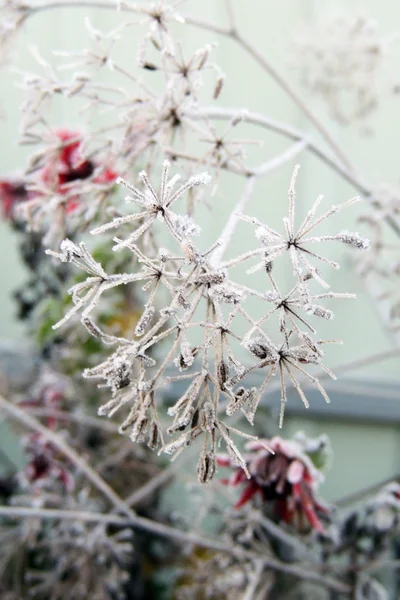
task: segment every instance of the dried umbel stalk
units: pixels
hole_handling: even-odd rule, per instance
[[[116,230],[114,251],[130,251],[142,267],[135,273],[107,274],[101,265],[92,258],[86,246],[66,240],[61,244],[61,253],[48,252],[59,260],[71,262],[88,273],[89,278],[70,289],[74,306],[55,327],[59,327],[71,317],[81,311],[81,320],[91,335],[117,347],[106,361],[84,372],[84,377],[102,379],[113,395],[111,400],[99,409],[99,414],[111,416],[127,404],[131,410],[120,429],[121,433],[129,430],[132,441],[147,441],[149,446],[169,454],[179,453],[198,439],[202,440],[198,470],[199,480],[208,483],[215,471],[215,449],[218,438],[224,441],[232,461],[250,477],[247,464],[232,438],[233,434],[256,439],[224,422],[223,411],[229,416],[242,412],[252,424],[258,405],[273,376],[279,375],[281,390],[280,426],[283,421],[287,382],[295,388],[307,408],[308,402],[298,378],[302,376],[316,386],[328,402],[328,396],[316,377],[304,367],[316,365],[333,375],[322,363],[324,341],[314,337],[315,329],[308,321],[308,316],[331,319],[334,314],[320,303],[325,299],[354,297],[349,294],[329,292],[315,294],[311,287],[314,282],[325,288],[329,287],[314,263],[325,263],[337,269],[338,264],[313,251],[315,243],[337,241],[365,251],[369,243],[358,234],[345,231],[336,235],[314,236],[312,232],[325,219],[359,199],[354,198],[316,217],[316,211],[322,198],[317,199],[298,229],[295,228],[295,181],[298,170],[297,165],[289,189],[289,217],[284,219],[284,235],[253,218],[241,214],[237,217],[256,226],[256,238],[261,246],[230,261],[215,260],[213,254],[219,242],[203,253],[194,245],[193,236],[199,234],[199,229],[191,217],[174,212],[176,202],[194,187],[207,185],[211,181],[206,173],[193,176],[177,188],[178,174],[169,179],[169,162],[164,160],[159,191],[153,186],[145,172],[140,174],[143,190],[121,179],[117,181],[129,191],[127,202],[138,206],[140,210],[117,218],[91,231],[96,235]],[[108,289],[143,281],[147,299],[133,339],[119,338],[104,331],[93,320],[97,302]],[[273,289],[264,293],[234,281],[229,274],[237,264],[254,259],[262,260],[248,270],[249,275],[260,269],[264,270],[264,280]],[[289,294],[280,293],[271,267],[287,254],[292,265],[295,282]],[[160,414],[162,406],[162,387],[178,381],[187,383],[186,391],[167,412],[173,419],[171,426],[164,426],[165,415]],[[254,320],[245,308],[248,297],[254,297],[265,306],[263,319]],[[156,249],[157,222],[170,237],[172,249]],[[273,341],[265,329],[276,316],[278,320],[278,339]],[[247,350],[254,364],[244,365],[238,355],[239,343]],[[260,371],[263,380],[260,386],[250,385],[252,373]],[[194,346],[189,342],[194,329],[199,329],[202,341]],[[244,318],[248,329],[243,336],[237,327],[238,317]],[[161,311],[155,308],[155,298],[165,303]],[[171,372],[172,364],[178,369],[178,375]],[[173,441],[167,441],[166,435],[173,435]]]

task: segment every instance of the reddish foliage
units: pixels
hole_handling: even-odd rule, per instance
[[[317,513],[326,513],[327,509],[316,500],[315,492],[320,475],[307,456],[296,443],[283,440],[277,436],[271,440],[267,440],[248,444],[249,453],[246,462],[251,478],[247,478],[245,472],[231,461],[228,456],[221,456],[217,459],[219,466],[232,468],[233,472],[230,478],[221,480],[224,485],[235,486],[243,484],[244,489],[234,508],[240,508],[255,497],[258,493],[263,502],[270,504],[274,509],[279,519],[285,522],[294,524],[299,528],[303,528],[306,523],[314,529],[323,532],[323,526]],[[275,452],[274,455],[266,449],[265,444]]]

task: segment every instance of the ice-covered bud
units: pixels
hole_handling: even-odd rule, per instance
[[[273,348],[269,347],[265,339],[261,337],[257,337],[250,340],[246,340],[243,345],[246,349],[250,351],[253,355],[262,360],[267,359],[276,360],[278,356],[276,352]]]
[[[333,319],[334,315],[332,311],[322,306],[313,304],[307,304],[303,307],[308,314],[323,318],[327,320],[329,320]]]

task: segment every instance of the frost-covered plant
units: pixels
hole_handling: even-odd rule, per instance
[[[289,588],[281,580],[313,582],[321,589],[371,599],[380,585],[368,573],[368,555],[352,541],[357,561],[348,560],[341,571],[334,558],[348,550],[345,526],[331,507],[320,504],[315,495],[325,440],[266,438],[264,399],[274,388],[280,390],[280,427],[283,423],[287,399],[292,390],[308,408],[307,388],[313,386],[329,401],[321,377],[336,377],[325,364],[325,346],[339,340],[321,339],[317,325],[334,317],[330,301],[355,297],[352,293],[330,291],[329,269],[339,269],[339,264],[317,246],[330,241],[365,251],[371,243],[355,231],[323,232],[328,218],[365,197],[362,225],[373,227],[371,251],[357,253],[359,273],[391,280],[396,268],[384,264],[387,248],[381,231],[389,225],[398,235],[399,201],[395,191],[386,194],[365,182],[344,151],[294,88],[242,34],[231,1],[227,0],[228,27],[210,24],[177,13],[181,3],[152,2],[139,4],[106,2],[97,7],[114,11],[121,24],[104,33],[85,20],[91,40],[87,48],[55,53],[61,58],[57,69],[32,48],[39,72],[23,74],[22,144],[34,147],[24,170],[0,181],[0,201],[5,216],[27,242],[24,255],[32,271],[31,298],[19,295],[24,314],[29,314],[48,368],[68,373],[74,391],[67,400],[56,394],[57,385],[41,388],[14,406],[0,399],[3,408],[35,432],[21,435],[27,460],[2,512],[8,518],[35,517],[37,528],[27,534],[34,547],[42,542],[43,563],[29,591],[46,597],[56,582],[55,597],[81,597],[96,593],[100,597],[128,597],[125,571],[134,550],[128,533],[134,527],[178,541],[191,565],[177,585],[179,596],[224,597],[289,597]],[[376,101],[370,78],[377,80],[384,53],[375,31],[366,20],[349,19],[304,46],[317,64],[307,85],[325,96],[335,116],[345,121],[358,120],[370,113]],[[307,116],[328,146],[261,113],[219,107],[225,76],[214,60],[214,42],[189,53],[180,36],[181,27],[198,26],[233,39],[267,71]],[[280,225],[258,217],[257,182],[282,165],[291,165],[307,149],[351,184],[360,195],[323,210],[320,197],[303,212],[296,207],[295,190],[298,166],[291,172],[287,215]],[[126,488],[133,489],[133,504],[154,495],[177,467],[158,473],[156,454],[195,456],[201,497],[202,511],[219,516],[221,540],[182,530],[170,514],[169,525],[134,512]],[[34,14],[57,6],[44,0],[43,4],[4,3],[2,27],[4,44]],[[230,490],[214,482],[220,446],[229,453],[218,461],[233,470],[231,482],[245,485],[239,508],[226,513],[217,501]],[[247,123],[282,135],[295,142],[272,160],[256,139],[235,135]],[[88,114],[87,128],[63,127],[52,122],[51,109],[59,100]],[[229,215],[213,240],[200,226],[203,206],[215,211],[222,202]],[[118,57],[118,40],[129,40],[135,27],[140,31],[136,62]],[[383,545],[373,526],[357,528],[372,546],[374,559],[391,541],[390,529],[386,527]],[[397,527],[397,494],[378,505],[379,523],[390,505],[391,523]],[[244,192],[223,190],[224,175],[244,178]],[[92,410],[109,417],[121,412],[119,431],[130,439],[113,436],[114,423],[90,415]],[[343,89],[355,100],[349,114],[341,102]],[[271,205],[286,205],[286,196],[277,189]],[[249,246],[246,251],[236,252],[235,241],[240,234]],[[249,440],[250,454],[243,454],[235,436]],[[260,435],[260,440],[237,422],[243,417]],[[257,149],[257,160],[244,152],[250,143]],[[397,295],[389,291],[395,318],[397,314]],[[13,539],[25,541],[23,527]],[[4,543],[5,562],[13,554]],[[55,520],[54,528],[46,527],[46,518]],[[333,577],[317,574],[323,566]],[[87,493],[82,474],[92,483]],[[365,520],[376,520],[372,508]],[[78,314],[84,327],[75,327]],[[148,449],[130,442],[146,442]],[[321,60],[319,45],[326,45]],[[76,375],[84,367],[84,380]]]
[[[289,190],[289,217],[284,219],[284,235],[253,218],[237,213],[236,217],[256,225],[256,238],[262,246],[226,262],[219,253],[217,260],[213,257],[224,237],[203,254],[195,245],[192,237],[200,232],[190,215],[173,212],[174,204],[192,188],[209,183],[208,174],[193,176],[175,190],[179,175],[168,178],[169,162],[165,160],[158,192],[151,184],[145,171],[140,174],[143,191],[122,180],[118,180],[130,193],[126,202],[138,205],[141,211],[118,217],[92,231],[94,235],[129,226],[127,234],[114,237],[114,251],[129,249],[142,265],[138,272],[108,275],[99,263],[95,262],[84,244],[77,245],[67,239],[61,243],[61,253],[47,252],[63,262],[72,262],[89,274],[87,279],[70,289],[74,306],[55,327],[59,327],[80,310],[82,322],[91,334],[117,347],[107,360],[84,373],[85,377],[102,379],[112,393],[111,401],[99,408],[99,414],[111,416],[126,404],[131,410],[120,428],[121,433],[129,430],[132,441],[142,441],[147,437],[149,446],[173,454],[192,444],[200,436],[203,440],[198,466],[200,481],[209,482],[215,471],[215,445],[219,438],[223,439],[234,460],[247,472],[246,464],[231,437],[233,433],[250,437],[223,420],[222,409],[229,417],[241,410],[253,424],[257,407],[272,377],[278,373],[281,389],[280,427],[282,426],[286,399],[286,380],[292,383],[307,408],[308,401],[298,379],[300,374],[316,385],[327,402],[328,396],[316,377],[302,365],[318,365],[335,377],[322,362],[324,341],[313,337],[316,331],[308,321],[308,315],[331,320],[333,313],[319,303],[326,298],[350,298],[351,294],[329,292],[314,294],[311,286],[314,281],[326,288],[330,288],[312,261],[338,268],[338,264],[313,251],[314,243],[337,241],[364,250],[370,244],[357,233],[344,231],[335,235],[315,236],[312,232],[323,220],[359,199],[354,197],[343,205],[333,207],[320,216],[315,215],[321,199],[316,201],[296,231],[295,226],[295,192],[296,166]],[[107,289],[140,281],[149,295],[135,330],[135,339],[116,338],[101,330],[93,320],[92,314],[99,299]],[[160,411],[159,388],[178,380],[188,381],[186,391],[167,412],[174,420],[166,431],[175,438],[168,443]],[[265,281],[272,291],[262,292],[234,281],[230,274],[236,264],[262,258],[248,273],[263,269]],[[295,282],[289,294],[282,295],[272,274],[275,262],[286,253],[290,258]],[[159,220],[177,244],[179,250],[154,248],[153,226]],[[251,295],[264,304],[265,317],[254,320],[246,308],[246,300]],[[256,361],[248,367],[236,356],[235,345],[238,341]],[[265,328],[275,316],[278,320],[278,336],[274,342]],[[246,384],[250,375],[260,370],[263,382],[257,387]],[[154,300],[164,287],[166,303],[160,311],[155,310]],[[203,340],[194,347],[189,340],[194,328],[201,329]],[[161,343],[163,352],[157,360],[148,356],[149,350]],[[237,330],[237,317],[244,317],[248,329],[243,335]],[[169,369],[172,362],[186,374],[180,375]]]
[[[391,39],[382,37],[379,31],[377,22],[364,14],[347,11],[322,15],[303,28],[303,30],[295,35],[294,49],[295,61],[303,85],[310,91],[320,96],[327,105],[333,118],[343,125],[365,121],[378,108],[382,94],[384,69],[388,70],[388,61]]]

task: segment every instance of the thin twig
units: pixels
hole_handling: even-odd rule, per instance
[[[244,191],[226,224],[218,240],[219,244],[215,251],[213,253],[210,260],[212,265],[216,268],[220,264],[224,253],[226,250],[233,235],[239,220],[238,213],[243,212],[252,195],[254,189],[255,177],[249,177],[246,182]]]
[[[63,421],[63,420],[76,422],[79,424],[84,424],[90,427],[98,428],[112,434],[112,433],[116,434],[118,432],[118,428],[116,424],[98,417],[94,417],[81,413],[76,413],[74,412],[70,413],[63,411],[45,408],[40,408],[24,407],[27,413],[39,417],[53,417],[58,420]]]
[[[155,493],[157,489],[161,487],[174,477],[175,473],[178,468],[177,464],[173,463],[172,464],[153,477],[141,487],[133,492],[124,500],[127,505],[131,507],[136,506],[144,501],[149,496]]]
[[[333,502],[338,507],[345,506],[353,504],[361,500],[367,496],[377,492],[384,486],[394,481],[400,482],[400,473],[384,479],[369,485],[362,489],[350,494],[348,494],[338,499]]]

